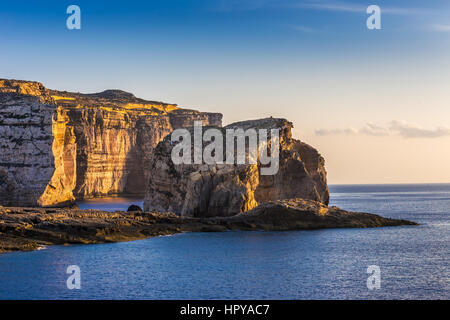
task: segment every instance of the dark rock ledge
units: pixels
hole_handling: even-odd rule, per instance
[[[97,210],[87,210],[56,208],[34,208],[0,207],[0,252],[34,250],[44,245],[69,244],[92,244],[136,240],[154,236],[167,235],[184,232],[219,232],[233,230],[257,230],[274,231],[303,230],[325,228],[360,228],[407,225],[418,225],[414,222],[385,218],[373,214],[345,211],[335,207],[328,207],[318,202],[300,199],[291,199],[264,203],[250,211],[230,217],[204,218],[181,217],[170,213],[146,212],[105,212]]]

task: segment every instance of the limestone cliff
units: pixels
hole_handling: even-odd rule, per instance
[[[47,206],[61,204],[79,199],[110,195],[119,195],[130,194],[143,196],[150,172],[146,169],[154,148],[168,133],[177,128],[192,125],[195,120],[203,121],[204,125],[213,125],[220,126],[222,115],[217,113],[204,113],[193,110],[180,109],[176,105],[136,98],[133,94],[118,90],[108,90],[100,93],[90,94],[72,93],[46,89],[42,84],[35,82],[0,79],[0,204],[21,206],[36,205]]]
[[[184,216],[204,217],[223,216],[230,216],[253,209],[263,202],[294,198],[304,198],[328,204],[329,198],[324,160],[315,148],[291,137],[292,124],[284,119],[267,118],[258,120],[240,122],[229,125],[223,128],[215,128],[222,131],[223,138],[227,129],[240,129],[244,130],[253,129],[279,129],[279,171],[274,175],[261,175],[262,164],[259,160],[254,164],[218,164],[174,164],[171,158],[172,149],[175,145],[168,136],[157,146],[151,160],[149,185],[144,204],[144,209],[165,212],[172,212]],[[212,127],[203,127],[204,131]],[[208,144],[204,143],[203,148]]]

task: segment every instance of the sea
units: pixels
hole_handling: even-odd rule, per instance
[[[17,252],[0,254],[0,299],[338,299],[450,299],[450,184],[410,184],[406,185],[330,185],[331,203],[344,209],[374,213],[387,217],[411,220],[421,225],[411,226],[356,229],[332,229],[282,232],[236,231],[213,233],[187,233],[112,244],[49,246],[33,252]],[[96,208],[109,211],[124,210],[131,204],[142,205],[142,199],[114,198],[81,202],[79,208]]]

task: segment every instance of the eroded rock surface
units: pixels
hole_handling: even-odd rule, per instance
[[[329,196],[323,157],[312,147],[291,137],[292,123],[284,119],[267,118],[258,120],[246,121],[231,124],[223,128],[215,127],[215,129],[220,130],[225,140],[227,129],[268,129],[279,129],[279,171],[274,175],[261,175],[262,165],[258,158],[257,164],[174,164],[171,158],[172,150],[177,142],[172,142],[170,135],[159,143],[152,156],[150,163],[150,174],[149,185],[144,203],[144,209],[165,212],[174,212],[182,216],[204,217],[225,216],[230,216],[253,209],[259,204],[270,201],[293,198],[304,198],[328,204]],[[204,132],[213,127],[203,127]],[[194,131],[190,127],[191,137]],[[224,147],[227,141],[223,141]]]
[[[136,98],[133,94],[118,90],[107,90],[101,93],[89,94],[72,93],[46,89],[42,84],[35,82],[0,79],[0,204],[22,206],[48,206],[69,203],[75,200],[110,195],[144,195],[149,175],[148,162],[157,144],[174,129],[192,125],[195,120],[201,121],[206,125],[221,125],[222,114],[198,112],[194,110],[180,109],[176,105]]]

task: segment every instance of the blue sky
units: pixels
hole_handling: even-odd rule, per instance
[[[275,68],[290,68],[291,64],[301,65],[307,61],[327,63],[342,60],[351,60],[357,65],[388,52],[387,63],[404,55],[411,59],[427,59],[429,52],[445,54],[449,47],[448,40],[450,21],[450,2],[441,0],[423,1],[411,0],[369,1],[306,1],[232,0],[90,1],[11,1],[2,3],[0,12],[1,42],[2,47],[16,49],[5,53],[8,63],[2,67],[5,76],[33,76],[33,69],[37,72],[38,78],[52,86],[57,77],[67,89],[93,90],[98,88],[97,78],[104,80],[99,74],[93,78],[94,86],[86,79],[79,83],[82,73],[91,70],[105,75],[106,79],[128,78],[138,70],[175,75],[178,69],[182,72],[194,72],[198,70],[208,76],[208,70],[227,73],[227,70],[258,69],[263,65],[271,65]],[[365,8],[374,2],[382,8],[382,31],[376,32],[367,30]],[[69,31],[65,27],[66,9],[69,4],[78,4],[82,11],[82,30]],[[71,79],[60,75],[68,72],[69,66],[73,66]],[[41,70],[46,70],[51,74],[43,75]]]
[[[450,141],[447,131],[450,126],[450,0],[413,0],[366,1],[238,0],[75,1],[3,1],[0,6],[0,77],[40,81],[50,88],[73,91],[94,92],[116,87],[134,93],[139,97],[179,104],[180,106],[224,113],[224,123],[273,115],[287,118],[294,122],[295,136],[318,147],[327,159],[331,182],[450,182],[450,168],[444,164],[432,164],[417,152],[425,148],[433,159],[450,162]],[[367,30],[365,8],[373,3],[381,7],[382,30]],[[67,30],[66,25],[66,8],[73,3],[81,7],[82,30]],[[386,145],[394,157],[394,164],[382,163],[368,174],[364,169],[364,163],[379,164],[378,154],[385,152]],[[438,167],[432,172],[426,172],[425,167]],[[414,136],[404,136],[405,132],[414,132]],[[348,154],[352,155],[354,162],[348,161]],[[411,165],[403,168],[406,160]]]

